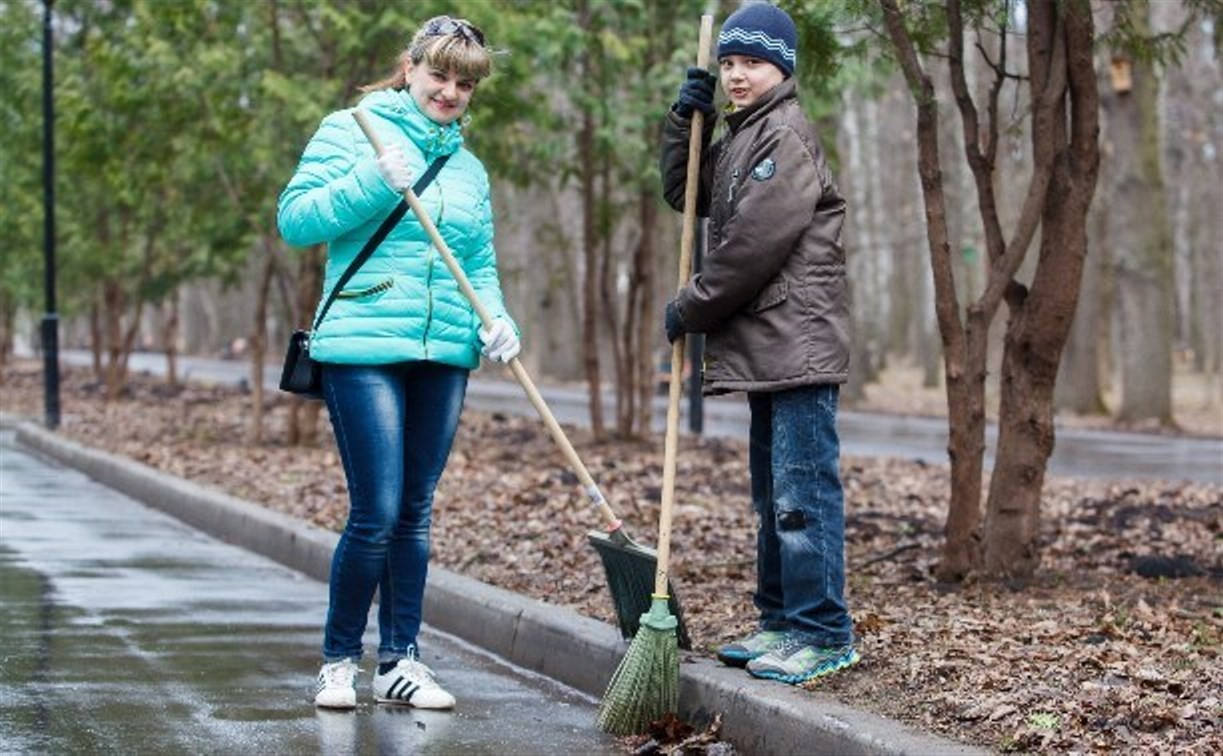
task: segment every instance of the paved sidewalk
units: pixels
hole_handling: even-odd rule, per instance
[[[310,700],[326,603],[326,586],[259,555],[225,544],[58,464],[17,448],[9,431],[0,431],[0,698],[0,751],[7,753],[204,753],[329,754],[426,752],[445,753],[620,753],[613,739],[593,728],[596,699],[510,665],[461,641],[426,628],[421,638],[425,658],[460,702],[452,713],[373,705],[368,690],[370,662],[364,662],[356,712],[317,711]]]
[[[827,696],[800,691],[781,684],[757,680],[708,659],[685,655],[681,667],[680,715],[696,723],[707,721],[715,712],[724,714],[724,736],[744,754],[894,754],[899,753],[964,754],[982,751],[913,730],[905,725],[846,706]],[[611,674],[623,657],[625,646],[612,626],[436,568],[431,568],[424,619],[435,629],[454,634],[521,667],[540,673],[599,698]],[[168,513],[223,540],[267,556],[281,564],[325,580],[336,535],[250,503],[174,478],[132,461],[83,447],[31,423],[20,423],[17,434],[18,442],[82,471],[99,482]],[[0,416],[0,424],[15,425],[14,418]]]

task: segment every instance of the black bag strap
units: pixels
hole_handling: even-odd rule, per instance
[[[312,331],[318,328],[339,293],[408,211],[410,205],[402,198],[399,203],[378,228],[341,276],[333,288],[313,324]],[[422,194],[439,172],[451,155],[447,154],[439,157],[430,164],[425,172],[412,187],[412,192],[418,196]]]

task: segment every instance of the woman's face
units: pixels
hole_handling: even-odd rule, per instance
[[[769,62],[749,56],[733,54],[724,57],[719,61],[721,85],[731,103],[738,109],[746,108],[786,78],[780,68]]]
[[[448,125],[463,115],[467,108],[479,80],[462,77],[455,73],[433,68],[426,60],[418,64],[407,63],[405,69],[409,90],[422,112],[429,118],[440,125]]]

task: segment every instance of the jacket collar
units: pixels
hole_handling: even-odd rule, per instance
[[[372,92],[361,99],[359,105],[399,125],[407,137],[429,158],[456,152],[464,143],[459,119],[446,126],[440,125],[428,118],[421,110],[408,90],[385,89]]]
[[[796,98],[796,84],[793,77],[788,77],[749,106],[726,115],[725,119],[728,127],[732,132],[736,132],[745,125],[765,116],[783,102]]]

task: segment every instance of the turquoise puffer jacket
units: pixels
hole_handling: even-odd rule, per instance
[[[403,361],[429,360],[471,369],[480,363],[479,320],[412,211],[407,213],[341,292],[312,336],[310,352],[317,361],[347,364],[384,364]],[[328,243],[326,271],[319,309],[344,271],[400,199],[378,172],[372,147],[348,109],[327,115],[307,146],[296,171],[278,201],[278,227],[285,242],[297,246]],[[401,145],[414,177],[420,177],[437,156],[451,153],[451,157],[419,199],[492,316],[512,321],[506,313],[496,267],[488,175],[479,160],[465,148],[458,123],[442,127],[425,116],[407,91],[385,90],[369,93],[360,102],[384,146]]]

